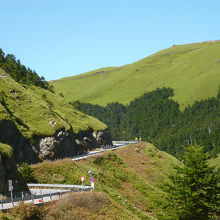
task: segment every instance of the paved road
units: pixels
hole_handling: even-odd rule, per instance
[[[36,190],[37,193],[38,191],[39,190],[44,189],[44,192],[50,192],[50,190],[60,190],[62,193],[62,190],[66,190],[64,189],[75,191],[87,191],[92,190],[94,189],[90,186],[82,185],[75,185],[59,184],[36,184],[38,183],[31,184],[33,183],[29,184],[29,183],[27,184],[30,190]]]
[[[49,202],[54,200],[58,200],[64,197],[70,192],[73,190],[78,191],[83,191],[94,190],[91,186],[73,185],[50,184],[28,184],[29,188],[32,187],[46,187],[43,189],[34,189],[30,189],[31,194],[30,192],[29,194],[24,196],[24,198],[20,197],[18,198],[14,198],[12,203],[10,198],[4,200],[0,200],[0,210],[4,210],[7,209],[12,208],[15,206],[19,205],[19,202],[23,201],[26,203],[43,204],[41,203]],[[60,188],[61,189],[56,189],[56,188]]]
[[[23,199],[24,203],[42,204],[43,203],[61,199],[62,198],[66,196],[70,191],[71,190],[62,190],[44,189],[34,189],[29,191],[34,194],[31,195],[33,196],[26,197]],[[2,200],[4,201],[0,203],[0,210],[4,210],[7,209],[15,207],[13,206],[18,206],[22,200],[21,198],[19,199],[14,199],[14,203],[13,201],[12,203],[10,199],[6,200]]]
[[[114,146],[107,148],[101,148],[100,150],[94,151],[89,152],[82,155],[73,157],[72,160],[76,161],[85,159],[92,156],[98,155],[105,151],[113,151],[113,150],[127,146],[127,145],[137,143],[137,141],[113,141]]]

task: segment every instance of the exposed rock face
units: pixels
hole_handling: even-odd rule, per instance
[[[14,158],[7,158],[0,154],[0,192],[4,194],[4,193],[8,192],[8,180],[12,180],[13,190],[14,192],[23,191],[29,191],[29,190],[24,180],[18,171],[16,165]]]
[[[15,157],[17,162],[21,162],[25,161],[32,162],[36,161],[36,154],[35,154],[31,145],[29,142],[21,133],[17,128],[13,122],[8,120],[4,120],[0,121],[0,142],[7,144],[13,147],[14,155]]]
[[[107,130],[99,131],[94,131],[92,130],[81,132],[77,135],[75,140],[77,145],[79,146],[83,146],[85,150],[89,150],[94,148],[99,147],[102,145],[112,145],[112,141],[110,132],[106,129]]]
[[[68,131],[61,130],[52,136],[36,136],[33,143],[30,143],[21,133],[17,128],[12,121],[2,120],[0,123],[0,142],[8,144],[13,147],[14,155],[17,162],[22,162],[26,161],[30,163],[33,163],[47,159],[52,160],[58,158],[70,157],[88,150],[98,147],[102,145],[112,145],[112,142],[110,133],[108,130],[98,131],[89,130],[85,131],[82,131],[77,134],[75,134],[72,130]]]
[[[49,158],[53,159],[55,156],[57,149],[56,149],[59,142],[54,138],[56,137],[45,137],[47,138],[42,138],[40,141],[39,146],[40,148],[39,157],[43,159],[51,159]]]
[[[102,145],[112,145],[111,135],[109,131],[107,130],[102,131],[98,131],[88,130],[89,131],[84,131],[80,132],[77,134],[73,134],[72,132],[60,131],[54,136],[53,137],[49,137],[39,138],[37,146],[39,146],[37,155],[38,154],[40,159],[53,159],[65,157],[72,156],[78,153],[81,153],[85,151],[90,150],[94,148],[99,147]]]
[[[111,135],[109,131],[110,130],[103,130],[101,131],[95,131],[94,130],[93,135],[98,143],[101,145],[112,145],[112,140]]]
[[[76,151],[76,146],[73,133],[70,130],[69,132],[65,131],[59,131],[58,133],[51,137],[38,137],[36,138],[37,140],[35,144],[36,154],[37,154],[39,159],[42,160],[49,159],[49,160],[53,159],[66,157],[75,155]]]

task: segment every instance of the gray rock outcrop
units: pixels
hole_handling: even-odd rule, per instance
[[[111,135],[108,129],[104,130],[98,131],[94,131],[93,134],[93,135],[98,143],[101,145],[112,145],[112,140]]]
[[[13,122],[9,120],[2,120],[0,123],[0,142],[7,144],[12,146],[14,152],[14,156],[17,162],[24,162],[35,163],[46,159],[51,160],[67,157],[71,157],[73,156],[103,145],[112,145],[111,134],[106,128],[106,130],[94,131],[90,129],[86,131],[80,131],[79,133],[75,134],[72,130],[68,131],[62,130],[57,131],[53,136],[35,136],[31,142],[23,136],[21,132],[17,128]]]

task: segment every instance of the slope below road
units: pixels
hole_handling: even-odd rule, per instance
[[[149,143],[140,142],[142,143],[133,144],[111,151],[106,151],[101,154],[91,157],[89,157],[85,160],[74,161],[70,159],[66,159],[53,162],[46,161],[40,164],[33,166],[34,170],[34,176],[38,182],[44,183],[71,184],[80,184],[80,177],[84,176],[86,185],[90,185],[90,178],[87,172],[91,170],[95,179],[95,187],[97,191],[105,192],[116,204],[122,208],[124,213],[129,212],[136,217],[132,219],[150,219],[157,218],[157,215],[166,215],[162,213],[161,204],[163,193],[158,186],[172,169],[172,164],[177,164],[179,163],[177,159],[166,153],[159,150]]]

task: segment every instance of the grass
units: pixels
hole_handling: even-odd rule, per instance
[[[97,191],[102,192],[108,195],[109,199],[122,208],[121,213],[130,213],[132,217],[126,219],[152,219],[159,218],[164,219],[165,214],[161,208],[163,193],[158,186],[166,177],[166,173],[170,172],[172,168],[171,164],[177,164],[178,160],[166,153],[158,150],[152,145],[148,143],[138,143],[140,144],[130,145],[125,148],[116,150],[112,152],[106,152],[101,155],[82,161],[75,162],[69,159],[67,159],[55,162],[46,162],[34,166],[34,175],[38,182],[49,183],[80,184],[80,176],[86,176],[86,185],[90,184],[87,174],[88,169],[94,171],[94,178],[96,179],[95,186]]]
[[[213,158],[210,160],[210,164],[215,166],[220,169],[220,154],[217,154],[219,155],[215,158]]]
[[[66,220],[70,219],[74,220],[83,220],[88,219],[86,220],[103,219],[119,219],[126,220],[133,219],[136,217],[132,213],[126,212],[118,205],[114,201],[109,198],[107,194],[100,192],[84,192],[80,193],[74,193],[70,194],[67,198],[56,203],[55,203],[53,207],[49,209],[49,211],[47,215],[48,219],[61,219]]]
[[[13,156],[13,152],[12,148],[8,145],[6,144],[0,143],[0,155],[4,156],[2,157],[11,158]]]
[[[129,220],[138,219],[132,213],[125,210],[119,205],[112,200],[106,193],[93,191],[94,192],[89,192],[73,193],[69,194],[64,198],[58,201],[45,204],[43,206],[39,207],[35,205],[26,203],[22,203],[18,206],[10,210],[4,214],[0,211],[0,219],[11,220],[19,219],[20,220],[44,220],[42,219],[55,220],[59,219],[66,220],[121,220]]]
[[[0,78],[0,90],[1,94],[0,113],[0,120],[4,119],[13,121],[24,136],[31,139],[34,135],[42,135],[49,136],[55,134],[56,131],[61,129],[68,130],[72,129],[76,133],[87,130],[91,129],[96,130],[101,130],[106,128],[106,125],[102,123],[96,119],[92,117],[82,113],[69,104],[61,97],[43,89],[37,87],[24,85],[23,86],[16,82],[9,76],[1,70],[0,71],[6,77]]]
[[[119,67],[112,67],[96,70],[76,76],[65,78],[51,82],[57,92],[58,93],[62,92],[67,100],[70,101],[78,100],[84,102],[103,105],[116,101],[127,105],[133,99],[140,96],[144,93],[160,87],[168,87],[173,88],[175,94],[173,99],[178,101],[182,108],[193,103],[196,100],[198,100],[217,95],[220,78],[219,69],[220,71],[220,59],[219,55],[220,51],[220,41],[212,41],[210,42],[206,42],[176,46],[163,50],[139,61],[131,64]]]
[[[0,213],[0,219],[7,220],[43,220],[44,218],[43,219],[44,210],[43,210],[39,207],[36,205],[28,203],[21,202],[19,205],[19,206],[14,207],[13,209],[9,209],[7,213],[7,214]]]

